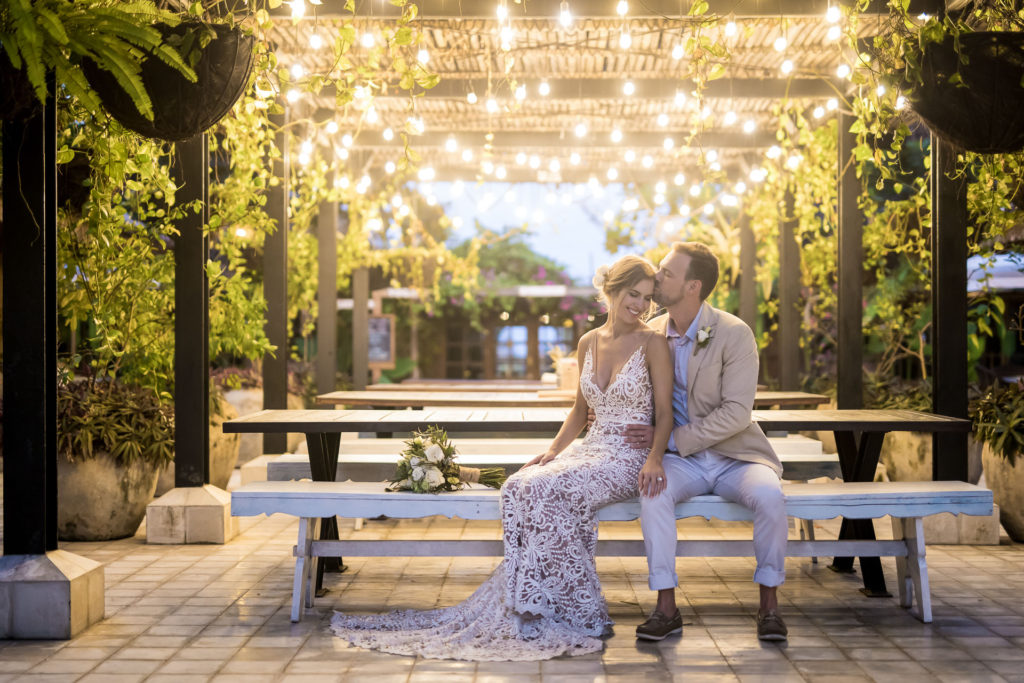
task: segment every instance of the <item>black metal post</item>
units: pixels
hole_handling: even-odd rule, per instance
[[[55,85],[52,74],[48,75],[48,101],[32,119],[11,120],[3,122],[3,270],[4,434],[3,555],[40,555],[57,548],[57,377],[56,222],[57,194]]]
[[[862,329],[863,309],[862,299],[864,260],[863,239],[863,217],[857,203],[860,192],[860,184],[856,176],[856,165],[852,155],[857,139],[849,130],[855,118],[852,114],[840,113],[838,124],[838,225],[837,229],[838,267],[837,341],[836,345],[837,365],[837,407],[843,409],[863,408],[863,333]]]
[[[800,317],[798,307],[800,284],[800,254],[796,238],[797,220],[795,214],[795,199],[792,191],[786,191],[784,203],[784,214],[779,226],[779,298],[778,347],[780,362],[780,385],[783,390],[795,390],[799,388],[799,376],[800,354],[799,343]]]
[[[334,391],[337,369],[337,237],[339,222],[339,204],[335,201],[321,202],[317,224],[318,252],[318,307],[316,377],[318,394]]]
[[[756,331],[757,314],[756,293],[756,246],[755,237],[750,224],[750,218],[748,214],[742,213],[739,220],[740,253],[739,292],[739,316],[751,329]]]
[[[962,418],[968,418],[967,381],[967,277],[966,182],[964,176],[954,179],[949,176],[955,170],[956,152],[949,144],[933,134],[931,138],[931,157],[932,265],[931,282],[933,315],[932,346],[932,399],[933,413]],[[967,433],[935,433],[933,437],[933,480],[966,480],[968,476]]]
[[[273,115],[270,120],[279,129],[275,140],[281,155],[273,160],[273,173],[279,182],[268,190],[267,211],[276,224],[276,230],[266,237],[264,245],[264,293],[267,303],[265,330],[270,343],[277,348],[263,357],[263,409],[285,409],[287,405],[287,362],[289,354],[287,308],[287,236],[289,228],[288,213],[289,180],[290,176],[288,143],[286,130],[287,112],[282,115]],[[287,446],[287,434],[264,434],[263,441],[263,453],[283,453]]]
[[[175,180],[181,187],[176,198],[180,205],[200,200],[202,208],[198,213],[189,212],[177,225],[180,234],[175,242],[175,487],[198,487],[210,482],[209,445],[209,291],[205,268],[209,251],[209,240],[204,228],[208,220],[208,180],[209,166],[208,143],[205,134],[200,134],[189,140],[177,144],[175,152]]]

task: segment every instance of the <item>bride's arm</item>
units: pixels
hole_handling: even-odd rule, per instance
[[[547,450],[524,465],[526,467],[538,464],[543,465],[552,460],[561,452],[574,441],[587,422],[588,405],[578,382],[576,396],[573,406],[555,438]],[[590,332],[580,339],[577,352],[577,358],[582,376],[582,369],[586,350],[590,342]]]
[[[641,495],[654,496],[660,494],[666,487],[665,475],[662,461],[674,421],[672,405],[672,394],[674,377],[671,355],[667,340],[663,335],[654,334],[648,344],[647,355],[653,391],[655,425],[653,439],[647,460],[639,475],[638,486]]]

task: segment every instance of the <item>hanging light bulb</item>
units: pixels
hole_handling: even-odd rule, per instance
[[[611,167],[607,172],[606,176],[609,181],[614,181],[618,179],[618,172],[615,167]]]
[[[517,165],[522,166],[527,163],[527,155],[523,152],[518,152],[515,157],[515,161]]]
[[[885,95],[887,91],[884,85],[880,84],[881,85],[878,85],[876,89],[876,93],[878,97],[881,97]]]
[[[467,102],[472,105],[476,103],[478,99],[476,94],[472,91],[466,94]]]
[[[489,160],[484,160],[481,165],[481,169],[484,175],[492,175],[495,169],[493,162]],[[490,203],[488,199],[485,199],[485,203]]]
[[[581,164],[581,155],[577,152],[573,152],[570,156],[570,164],[575,166]]]
[[[674,105],[677,107],[681,107],[685,105],[686,99],[686,95],[682,90],[677,90],[674,97]]]
[[[676,60],[680,60],[685,54],[685,50],[683,44],[676,44],[673,48],[671,54],[672,59]]]
[[[610,138],[613,143],[618,143],[622,141],[623,135],[622,131],[618,128],[614,128],[610,134]]]
[[[839,40],[841,36],[841,29],[838,25],[834,25],[829,28],[827,32],[827,41],[831,43],[835,42]]]
[[[519,84],[516,88],[514,95],[515,99],[521,101],[525,100],[526,96],[526,86],[523,84]]]
[[[306,9],[304,0],[291,0],[290,4],[291,10],[291,18],[294,20],[302,19],[305,15]]]
[[[588,131],[587,126],[584,122],[579,122],[581,123],[576,124],[574,131],[576,136],[580,138],[585,137]]]
[[[502,51],[509,51],[514,37],[514,33],[512,28],[510,25],[506,25],[501,28],[499,35],[501,46]]]
[[[735,21],[730,20],[726,24],[724,28],[724,32],[727,37],[734,37],[737,33],[737,25]]]
[[[714,213],[714,209],[713,205],[709,202],[703,206],[702,210],[705,215],[710,216]]]
[[[376,41],[373,33],[369,31],[365,31],[360,38],[360,43],[363,47],[368,49],[374,47]]]
[[[779,36],[774,40],[773,45],[774,49],[778,52],[784,52],[788,45],[787,39],[783,36]]]
[[[501,165],[495,168],[495,177],[499,180],[504,180],[507,176],[507,171],[505,166]]]
[[[406,121],[407,128],[413,135],[422,135],[425,129],[425,125],[423,119],[420,117],[409,117]]]
[[[446,152],[453,153],[458,149],[457,139],[453,135],[449,135],[446,140],[445,145]]]
[[[461,154],[461,157],[464,162],[468,163],[472,161],[474,155],[472,150],[468,148],[464,148]]]
[[[660,113],[657,117],[656,122],[658,126],[663,127],[668,126],[669,119],[668,115],[664,113]]]
[[[642,159],[641,158],[641,163],[644,168],[649,169],[653,166],[653,157],[650,155],[644,155]]]
[[[385,172],[390,175],[394,173],[396,169],[396,164],[392,161],[388,161],[385,165]]]
[[[734,111],[730,110],[724,115],[723,120],[723,125],[730,126],[735,124],[738,118]]]
[[[394,137],[394,132],[389,126],[382,131],[382,137],[387,141],[391,141]]]
[[[678,212],[680,215],[685,217],[689,215],[691,211],[690,206],[684,203],[679,206]]]
[[[735,184],[734,189],[734,193],[741,195],[745,193],[747,189],[746,184],[742,181],[740,181]]]
[[[794,69],[794,64],[792,60],[786,58],[782,63],[780,68],[783,74],[789,75]]]
[[[671,150],[674,146],[674,141],[672,137],[666,137],[663,141],[663,147],[666,151]]]
[[[560,4],[559,18],[559,22],[563,28],[569,28],[572,23],[572,17],[567,0],[563,0]]]
[[[487,100],[486,104],[486,108],[489,113],[494,114],[498,112],[499,108],[497,101],[492,97]]]
[[[841,13],[839,7],[834,5],[828,7],[826,14],[826,21],[831,24],[835,24],[839,21],[841,17]]]
[[[423,168],[419,170],[418,175],[419,180],[424,182],[428,182],[432,181],[435,177],[435,172],[433,168],[428,166]]]
[[[302,79],[305,74],[304,67],[300,64],[296,63],[291,67],[290,72],[291,76],[293,80],[298,80]]]
[[[678,186],[682,186],[685,182],[685,177],[683,173],[677,173],[673,180],[674,185]]]
[[[537,155],[531,155],[529,161],[529,165],[532,169],[536,170],[540,167],[541,163],[540,157]]]
[[[827,101],[826,106],[827,110],[832,111],[838,109],[838,100],[835,98],[831,98]]]
[[[625,0],[620,0],[617,5],[616,10],[619,16],[623,17],[627,14],[629,9],[628,2]]]
[[[626,151],[623,158],[626,163],[631,163],[635,161],[636,157],[636,152],[631,149]]]
[[[749,119],[744,122],[742,128],[743,132],[747,134],[751,134],[755,131],[756,127],[756,123],[753,119]]]
[[[353,138],[351,134],[346,134],[341,138],[342,145],[346,148],[351,148],[353,144]]]
[[[718,151],[711,149],[713,150],[708,150],[705,154],[705,158],[708,163],[712,163],[718,160]]]
[[[846,64],[840,64],[837,68],[836,73],[839,78],[844,79],[849,77],[851,73],[851,68]]]
[[[697,197],[701,194],[702,190],[701,185],[694,184],[689,189],[689,193],[691,197]]]
[[[500,0],[496,10],[496,15],[499,22],[504,22],[508,17],[508,11],[507,6],[504,0]]]
[[[627,80],[623,85],[622,90],[624,95],[628,96],[632,96],[635,92],[635,84],[631,80]]]
[[[816,106],[812,113],[813,117],[817,119],[821,119],[825,115],[825,111],[824,107],[820,106]]]
[[[425,49],[418,50],[416,59],[420,64],[424,65],[428,63],[430,58],[429,52]]]
[[[323,46],[323,40],[321,36],[317,33],[313,33],[309,38],[309,42],[310,48],[314,50],[320,50]]]
[[[298,90],[294,89],[289,89],[286,94],[286,98],[289,103],[294,103],[300,98],[301,94]]]
[[[667,190],[667,184],[663,181],[658,181],[655,186],[655,193],[663,195]]]
[[[551,159],[548,165],[548,168],[551,173],[558,173],[560,170],[560,162],[556,159]]]
[[[903,95],[899,95],[896,100],[894,106],[896,110],[901,110],[905,109],[906,105],[906,99]]]
[[[766,151],[766,156],[770,159],[775,159],[781,156],[782,150],[778,145],[773,145]]]
[[[624,25],[620,31],[619,41],[619,45],[621,49],[630,49],[632,42],[632,38],[627,26]]]
[[[542,80],[538,88],[538,93],[542,96],[548,96],[550,93],[550,86],[547,80]]]
[[[339,129],[338,123],[334,120],[330,120],[326,125],[325,129],[328,134],[333,135],[337,133]]]

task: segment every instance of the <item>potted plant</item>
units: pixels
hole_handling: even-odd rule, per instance
[[[1024,463],[1019,459],[1024,450],[1024,386],[1018,382],[1004,386],[995,385],[971,402],[970,411],[975,439],[984,445],[982,457],[986,483],[993,490],[994,499],[1000,510],[1000,520],[1008,535],[1015,541],[1024,541]]]

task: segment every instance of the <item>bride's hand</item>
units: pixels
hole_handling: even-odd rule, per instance
[[[657,496],[666,489],[667,483],[665,477],[665,472],[661,463],[655,463],[648,460],[641,470],[638,479],[638,488],[641,495],[651,497]]]
[[[534,458],[526,463],[523,467],[529,467],[535,465],[539,465],[543,466],[557,457],[557,454],[551,453],[546,453],[539,455]]]

